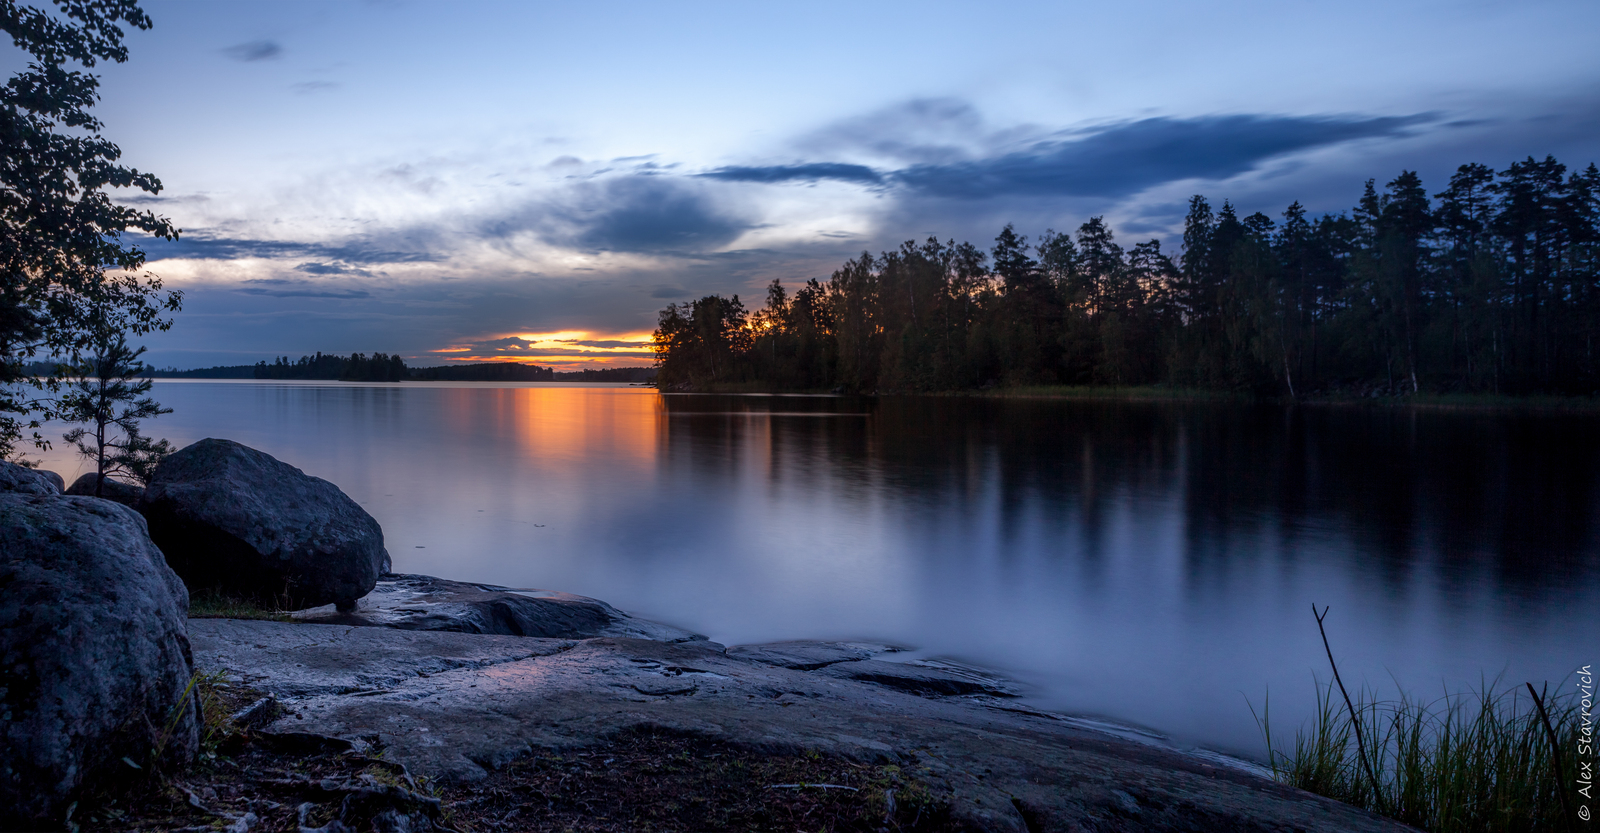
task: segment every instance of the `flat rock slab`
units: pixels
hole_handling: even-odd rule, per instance
[[[946,662],[926,661],[905,663],[866,659],[828,665],[817,672],[821,675],[873,683],[919,695],[932,696],[954,696],[978,694],[1003,697],[1015,696],[1020,693],[1017,686],[1003,679],[978,670]]]
[[[608,636],[650,639],[671,642],[701,640],[705,637],[685,630],[631,616],[602,601],[567,593],[452,581],[424,575],[388,574],[380,577],[374,590],[359,601],[355,612],[340,612],[332,604],[294,613],[295,620],[308,623],[387,627],[408,630],[439,631],[562,639],[578,639]]]
[[[437,778],[472,780],[536,750],[581,748],[631,728],[651,727],[777,751],[815,750],[854,759],[895,762],[951,797],[953,813],[975,829],[1003,831],[1398,831],[1410,828],[1200,757],[1090,731],[1046,716],[986,707],[981,700],[917,696],[828,673],[802,671],[729,655],[716,643],[605,638],[580,641],[237,620],[190,620],[190,636],[200,668],[227,670],[285,698],[288,714],[267,727],[267,732],[323,735],[382,744],[387,758]]]
[[[838,663],[869,659],[880,654],[898,652],[903,648],[877,643],[854,642],[788,641],[736,646],[727,649],[727,655],[761,663],[799,670],[814,670]]]
[[[229,670],[251,684],[286,700],[329,695],[365,695],[392,690],[445,672],[486,668],[569,650],[576,642],[498,636],[464,639],[454,633],[389,630],[351,626],[314,626],[232,619],[190,619],[188,628],[191,643],[209,667]]]

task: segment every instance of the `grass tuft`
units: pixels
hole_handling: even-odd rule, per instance
[[[266,608],[257,602],[228,595],[214,589],[199,589],[190,594],[189,618],[216,618],[249,619],[287,622],[292,620],[287,610]]]
[[[1568,754],[1559,774],[1546,731],[1531,697],[1515,686],[1501,690],[1488,681],[1475,691],[1449,693],[1429,702],[1403,693],[1395,700],[1380,700],[1364,689],[1354,699],[1353,708],[1364,736],[1374,777],[1369,778],[1360,758],[1354,722],[1330,683],[1317,688],[1317,711],[1311,723],[1298,729],[1290,746],[1277,745],[1265,706],[1258,718],[1273,773],[1283,783],[1383,814],[1433,833],[1537,833],[1568,830],[1559,790],[1577,778],[1577,762]],[[1575,691],[1546,700],[1551,726],[1562,747],[1575,753],[1580,747],[1581,704]]]

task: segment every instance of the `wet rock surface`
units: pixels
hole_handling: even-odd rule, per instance
[[[838,663],[869,659],[880,654],[893,653],[904,650],[898,647],[877,643],[853,642],[788,641],[737,646],[728,649],[727,655],[760,663],[799,670],[814,670]]]
[[[1408,828],[1202,757],[1093,731],[1050,715],[1009,708],[993,683],[970,694],[943,693],[939,680],[983,678],[982,673],[950,664],[927,663],[886,670],[885,652],[826,664],[808,672],[772,660],[810,663],[824,656],[855,656],[850,643],[791,643],[730,649],[705,641],[668,642],[626,638],[567,640],[389,628],[228,620],[193,620],[190,628],[200,666],[224,670],[280,698],[287,712],[264,729],[270,733],[331,736],[382,747],[386,757],[418,773],[459,783],[475,781],[541,750],[579,749],[643,728],[771,750],[806,750],[910,768],[948,795],[954,818],[969,829],[1009,831],[1084,830],[1398,831]]]
[[[191,590],[210,588],[271,607],[298,609],[333,603],[348,607],[372,590],[388,559],[381,530],[375,519],[332,483],[309,475],[262,452],[228,440],[204,439],[170,455],[158,466],[137,508],[149,522],[150,535]]]
[[[516,588],[452,581],[424,575],[392,574],[382,576],[354,611],[343,612],[330,605],[299,612],[293,618],[308,623],[387,627],[407,630],[438,631],[564,639],[579,639],[606,636],[630,637],[672,642],[699,640],[704,637],[673,627],[632,617],[600,600],[554,591]]]
[[[186,637],[187,592],[148,536],[142,517],[126,507],[89,497],[0,493],[0,655],[0,829],[55,829],[82,788],[117,778],[126,759],[144,767],[185,762],[195,753],[197,738],[194,711],[184,697],[192,674],[189,642]]]
[[[905,663],[867,659],[828,665],[818,672],[825,676],[868,682],[911,693],[927,696],[954,696],[980,694],[1004,697],[1016,696],[1019,692],[1018,687],[1003,678],[975,669],[948,662],[928,661],[915,661]]]

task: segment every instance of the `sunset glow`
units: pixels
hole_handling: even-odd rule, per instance
[[[524,332],[490,338],[468,344],[430,351],[435,354],[447,354],[446,361],[467,363],[500,362],[528,363],[566,368],[573,367],[605,367],[638,366],[653,363],[652,333],[647,331],[617,333],[577,330],[564,330],[552,332]]]

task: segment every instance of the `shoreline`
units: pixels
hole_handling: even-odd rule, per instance
[[[264,738],[315,738],[383,759],[464,796],[548,755],[578,755],[643,733],[691,739],[771,760],[824,760],[907,773],[949,816],[950,828],[1028,832],[1088,825],[1101,829],[1401,830],[1406,828],[1363,811],[1282,785],[1220,760],[1114,734],[1082,721],[1021,706],[1008,682],[984,671],[933,661],[893,662],[894,647],[879,644],[794,642],[729,647],[655,623],[646,623],[585,597],[390,575],[387,596],[355,612],[362,622],[318,609],[296,612],[294,622],[191,618],[189,628],[197,669],[265,693],[281,706],[281,715],[255,730]],[[565,626],[564,636],[519,636],[445,629],[506,601],[509,593],[524,608],[570,613],[578,606],[598,606],[625,618]]]

